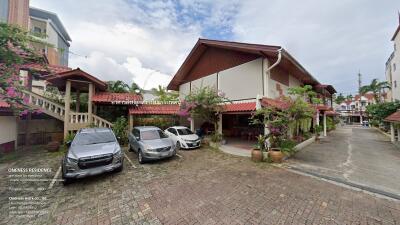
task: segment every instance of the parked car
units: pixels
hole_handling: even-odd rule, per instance
[[[192,149],[200,147],[201,143],[201,139],[198,135],[193,133],[189,128],[182,126],[176,126],[172,127],[169,127],[169,128],[165,130],[165,132],[174,142],[178,148],[187,149]]]
[[[134,127],[129,135],[129,147],[130,151],[135,151],[137,154],[139,163],[145,163],[146,161],[172,157],[176,155],[176,148],[175,144],[160,128],[151,126],[145,126],[141,127]]]
[[[71,142],[67,142],[68,150],[62,161],[62,176],[64,180],[64,184],[68,184],[71,180],[112,171],[120,172],[123,168],[123,152],[112,130],[108,128],[86,128],[78,131],[74,138]]]

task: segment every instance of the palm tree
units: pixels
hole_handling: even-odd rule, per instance
[[[120,93],[128,93],[129,91],[129,85],[124,82],[120,80],[116,80],[118,81],[109,81],[107,82],[108,90],[109,92]]]
[[[152,88],[153,93],[157,96],[157,100],[162,101],[174,101],[178,100],[179,94],[177,92],[173,91],[167,91],[167,89],[166,88],[161,86],[159,84],[157,88]]]
[[[140,94],[143,90],[141,89],[137,83],[133,82],[132,83],[130,89],[129,87],[129,92],[132,93]]]
[[[377,79],[373,79],[371,82],[371,84],[360,87],[360,89],[359,91],[361,95],[365,94],[368,92],[372,92],[375,100],[377,103],[381,102],[382,91],[385,89],[390,89],[390,86],[388,82],[387,81],[379,82],[379,80]]]

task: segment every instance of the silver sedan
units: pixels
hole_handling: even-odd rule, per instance
[[[172,157],[176,155],[176,147],[174,142],[159,128],[151,126],[144,127],[134,127],[129,135],[129,149],[137,153],[139,163],[145,163],[146,161]]]

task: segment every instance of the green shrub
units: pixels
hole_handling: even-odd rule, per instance
[[[75,136],[75,133],[73,132],[68,132],[68,133],[64,141],[64,143],[72,142]]]
[[[292,140],[288,139],[284,139],[286,140],[282,140],[280,144],[281,151],[287,155],[291,155],[291,154],[295,153],[294,147],[296,146],[296,142]]]
[[[126,118],[124,117],[119,117],[113,125],[113,128],[112,128],[118,140],[121,145],[124,145],[129,142],[128,141],[127,131],[128,129],[128,122]]]

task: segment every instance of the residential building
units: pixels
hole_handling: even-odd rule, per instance
[[[391,39],[393,43],[393,51],[390,56],[386,63],[386,69],[385,73],[387,81],[389,82],[391,86],[391,90],[388,91],[388,97],[391,101],[400,100],[400,86],[399,88],[400,82],[400,29],[400,14],[399,17],[399,24],[394,34]]]
[[[367,120],[366,108],[368,105],[375,104],[376,102],[373,94],[371,93],[367,93],[363,95],[358,94],[351,99],[348,99],[337,105],[335,109],[336,112],[339,113],[340,118],[345,122],[349,124],[351,124],[355,123],[360,124],[365,120]]]
[[[222,41],[199,39],[169,84],[167,89],[179,91],[180,98],[183,98],[197,88],[208,86],[223,92],[232,103],[228,103],[225,110],[220,117],[219,132],[228,137],[234,137],[241,136],[244,131],[256,135],[265,131],[249,125],[249,117],[257,108],[273,106],[281,107],[283,102],[278,99],[284,96],[288,96],[288,88],[311,84],[324,100],[325,105],[318,110],[320,114],[324,116],[326,122],[326,112],[331,111],[332,95],[337,91],[330,85],[322,85],[295,59],[285,50],[279,46],[264,45]],[[194,118],[190,123],[191,130],[204,126],[204,122]],[[316,123],[320,123],[318,117]]]

